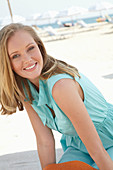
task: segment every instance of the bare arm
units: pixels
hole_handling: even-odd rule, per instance
[[[66,79],[62,79],[55,84],[53,88],[53,97],[56,102],[61,109],[67,116],[71,121],[77,132],[79,136],[85,145],[89,153],[100,169],[101,170],[112,170],[113,168],[113,162],[105,150],[100,139],[92,121],[81,98],[80,88],[78,88],[77,84],[74,80]]]
[[[53,135],[51,129],[50,129],[46,126],[44,126],[40,118],[33,108],[32,107],[28,102],[24,102],[24,105],[28,114],[30,120],[36,136],[38,152],[41,165],[42,169],[43,168],[47,165],[53,163],[55,163],[56,162],[55,157],[55,144]]]

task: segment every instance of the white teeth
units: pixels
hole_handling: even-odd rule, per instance
[[[32,69],[35,65],[35,64],[31,66],[24,69],[27,70]]]

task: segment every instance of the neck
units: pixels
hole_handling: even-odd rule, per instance
[[[34,80],[35,79],[32,80],[31,78],[30,80],[35,86],[38,91],[39,91],[39,79],[38,78]]]

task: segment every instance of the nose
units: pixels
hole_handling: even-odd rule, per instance
[[[31,56],[25,53],[23,55],[23,60],[24,64],[29,64],[32,60]]]

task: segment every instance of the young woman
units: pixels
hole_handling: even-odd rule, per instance
[[[81,73],[74,67],[62,61],[57,60],[47,54],[44,46],[42,42],[35,32],[31,27],[20,24],[11,24],[4,27],[0,32],[0,102],[2,107],[1,110],[2,114],[11,114],[15,112],[17,107],[22,111],[25,106],[36,136],[38,152],[42,168],[49,164],[55,163],[55,143],[51,128],[63,134],[61,139],[61,143],[64,151],[63,155],[59,162],[60,163],[76,160],[84,162],[95,168],[102,170],[113,170],[113,106],[107,102],[97,88]]]

